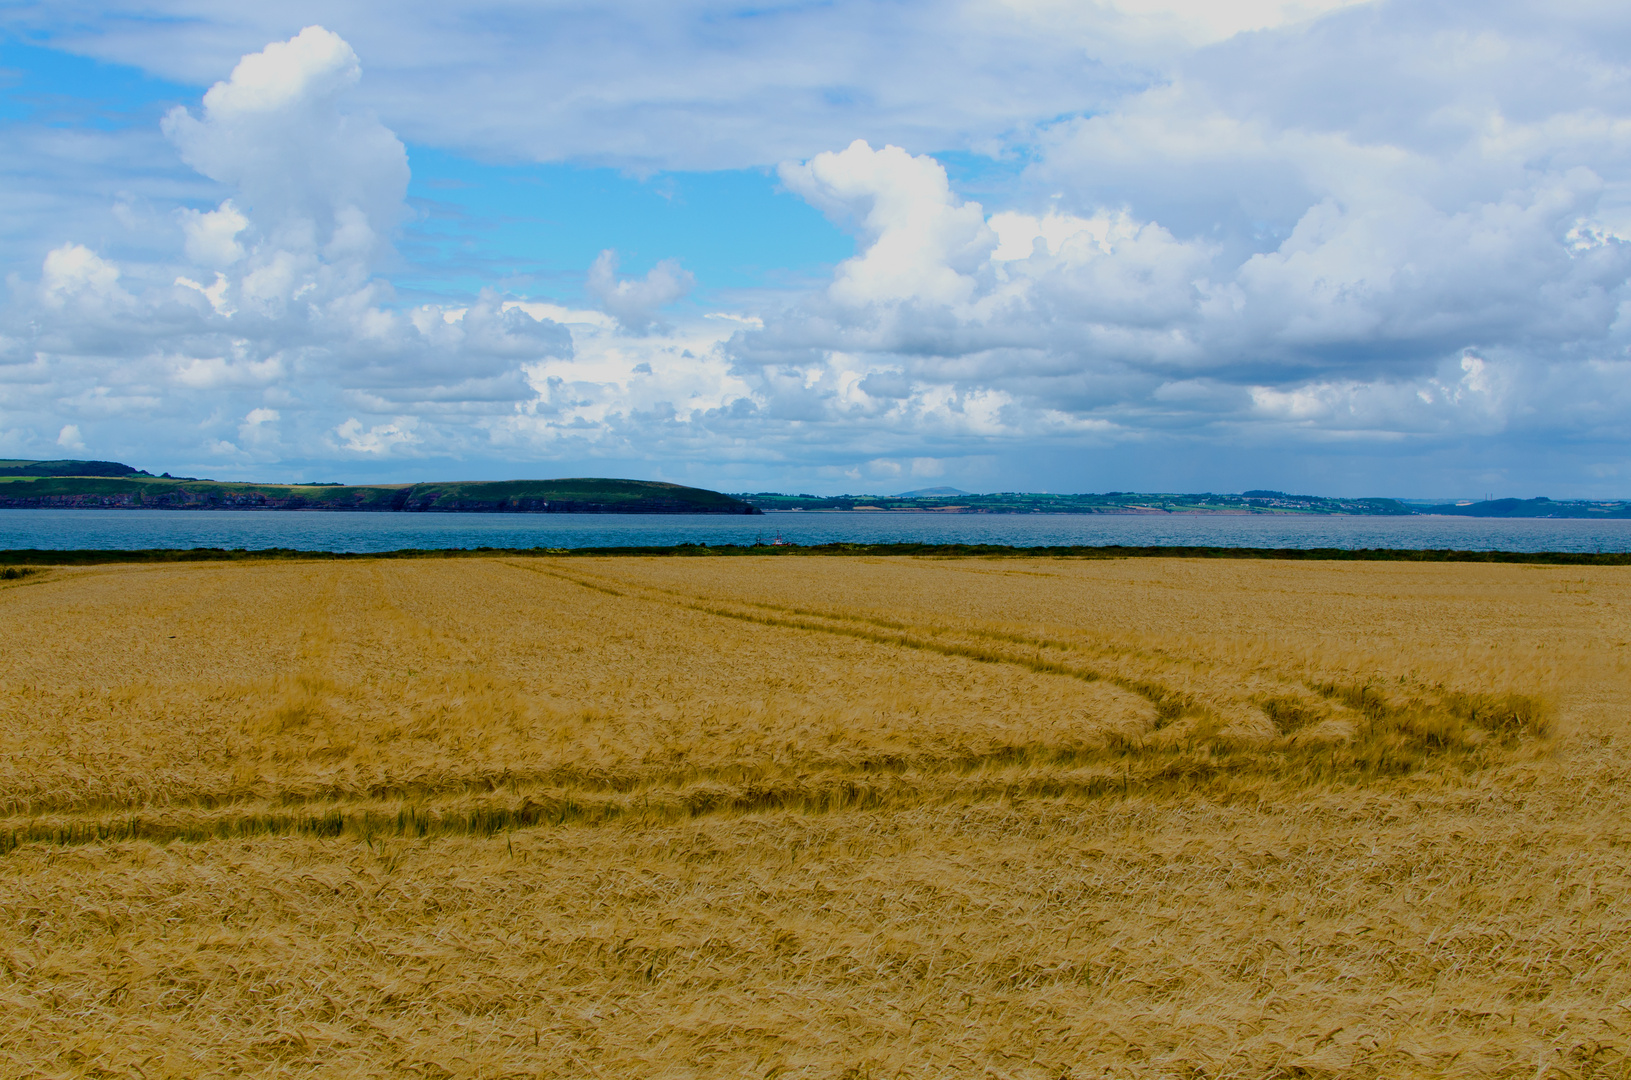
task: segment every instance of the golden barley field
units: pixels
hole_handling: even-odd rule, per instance
[[[0,1069],[7,1077],[1169,1077],[1628,1076],[1631,1064],[1631,568],[1461,564],[792,557],[367,560],[58,568],[0,584]]]

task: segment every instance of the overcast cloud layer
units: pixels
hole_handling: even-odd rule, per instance
[[[0,237],[12,274],[0,327],[0,455],[117,457],[220,475],[420,478],[428,471],[476,475],[645,474],[735,489],[890,490],[948,481],[972,488],[1237,490],[1263,484],[1350,493],[1624,495],[1631,489],[1631,50],[1631,18],[1620,5],[1400,4],[1088,4],[772,5],[749,17],[715,4],[401,6],[386,20],[344,3],[246,14],[201,3],[147,4],[128,15],[14,7],[7,17],[60,46],[210,89],[129,132],[14,125],[1,191],[30,218]],[[607,163],[648,171],[760,166],[855,237],[856,252],[815,289],[716,297],[685,268],[685,251],[630,276],[610,249],[584,270],[583,302],[490,289],[437,307],[401,303],[389,283],[408,210],[406,140],[505,160]],[[948,180],[944,151],[981,152],[1002,161],[975,198]]]

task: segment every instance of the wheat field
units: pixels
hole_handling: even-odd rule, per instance
[[[1631,1076],[1631,568],[1463,564],[1044,559],[498,557],[56,568],[0,586],[0,1076],[936,1077]]]

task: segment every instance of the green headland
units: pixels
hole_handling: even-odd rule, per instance
[[[225,482],[152,474],[113,462],[42,462],[0,461],[0,508],[240,509],[245,510],[330,510],[396,512],[522,512],[680,514],[759,514],[748,502],[718,492],[655,481],[596,478],[418,483],[391,485],[288,484]]]

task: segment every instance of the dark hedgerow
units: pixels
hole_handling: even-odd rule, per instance
[[[401,549],[381,552],[339,552],[273,548],[252,550],[213,548],[110,550],[13,549],[0,552],[0,556],[26,566],[241,561],[469,558],[474,557],[733,557],[882,556],[937,557],[1123,559],[1133,558],[1518,564],[1574,566],[1631,566],[1631,552],[1534,552],[1415,549],[1263,548],[1164,546],[1075,546],[1029,547],[970,544],[874,544],[834,543],[806,546],[791,544],[720,545],[692,544],[642,547]]]

